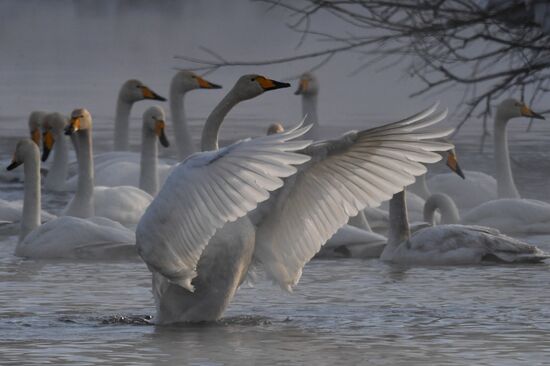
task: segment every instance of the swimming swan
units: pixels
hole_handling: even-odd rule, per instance
[[[90,259],[104,258],[108,259],[127,258],[135,256],[135,236],[133,232],[110,220],[96,217],[86,220],[73,217],[62,217],[53,219],[40,226],[40,208],[41,204],[40,181],[40,161],[39,150],[36,144],[30,139],[23,139],[18,142],[12,162],[7,168],[11,170],[22,164],[24,165],[24,194],[23,215],[18,245],[15,252],[17,256],[39,259],[67,258]]]
[[[148,99],[162,101],[166,101],[166,98],[162,97],[138,80],[132,79],[125,82],[120,89],[117,101],[115,121],[114,142],[114,151],[127,151],[129,144],[129,136],[128,138],[130,110],[135,102]]]
[[[131,226],[137,223],[146,208],[152,200],[151,196],[138,188],[129,186],[107,187],[94,186],[94,177],[92,145],[92,117],[86,109],[77,109],[72,112],[70,121],[65,130],[66,135],[75,134],[77,141],[79,167],[77,189],[75,194],[63,212],[63,215],[84,218],[95,216],[105,217],[125,225]]]
[[[377,205],[414,180],[414,176],[425,173],[425,167],[419,162],[436,162],[441,156],[430,151],[448,149],[449,145],[431,140],[448,135],[452,130],[426,133],[420,130],[442,120],[447,112],[435,113],[435,106],[410,118],[391,124],[359,132],[350,132],[338,140],[321,142],[306,148],[307,143],[289,141],[305,133],[304,129],[294,129],[286,132],[237,143],[221,149],[217,145],[218,131],[224,117],[235,104],[272,89],[288,86],[257,75],[244,75],[216,108],[208,119],[203,131],[202,146],[206,152],[193,155],[175,169],[139,223],[136,233],[138,251],[153,273],[153,291],[157,308],[157,323],[214,320],[220,317],[245,277],[251,262],[260,263],[270,277],[288,292],[299,280],[303,267],[335,232],[360,210],[369,205]],[[308,160],[295,175],[296,168],[290,167]],[[288,152],[302,150],[298,155]],[[283,182],[279,177],[289,177]]]
[[[424,228],[411,235],[409,231],[404,191],[394,194],[390,202],[390,231],[388,237],[388,243],[381,256],[381,260],[393,263],[412,265],[461,265],[476,264],[488,262],[521,263],[537,263],[549,257],[538,248],[502,234],[497,230],[491,228],[479,226],[447,225]]]
[[[428,184],[434,193],[444,193],[450,196],[457,204],[460,209],[466,212],[486,202],[498,199],[508,198],[519,199],[520,195],[515,185],[511,168],[506,127],[511,118],[526,117],[538,119],[544,119],[544,117],[534,112],[523,103],[514,99],[506,99],[499,104],[496,110],[494,122],[494,150],[496,179],[482,172],[464,172],[468,179],[461,180],[454,176],[440,175],[430,178]]]

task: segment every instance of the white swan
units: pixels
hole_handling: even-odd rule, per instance
[[[390,202],[390,231],[387,244],[380,258],[384,261],[401,264],[412,265],[461,265],[502,262],[507,263],[536,263],[550,257],[538,248],[502,234],[497,230],[480,226],[446,225],[424,228],[411,235],[409,231],[404,191],[394,194]]]
[[[30,137],[39,147],[41,143],[40,135],[41,136],[40,130],[43,120],[47,113],[43,111],[34,111],[30,113],[28,120],[28,125]],[[23,175],[20,170],[12,171],[8,171],[2,170],[0,173],[0,180],[9,182],[18,181],[22,181]],[[9,164],[11,160],[7,159],[2,161],[1,165],[4,166]],[[18,205],[22,207],[22,202]]]
[[[19,241],[15,252],[17,256],[39,259],[67,258],[90,259],[104,258],[108,259],[127,258],[135,256],[135,236],[133,232],[110,220],[103,218],[94,218],[87,220],[71,217],[62,217],[53,219],[45,224],[40,225],[40,207],[41,203],[40,184],[40,166],[39,151],[37,146],[31,139],[25,139],[18,142],[12,163],[7,169],[13,169],[19,165],[24,163],[24,204]]]
[[[70,122],[65,131],[67,135],[75,134],[78,141],[78,159],[79,163],[78,182],[76,193],[63,212],[63,215],[84,218],[95,216],[105,217],[127,226],[136,225],[152,198],[149,194],[135,187],[128,186],[112,187],[94,187],[94,175],[92,145],[92,117],[86,109],[77,109],[72,112]]]
[[[53,148],[54,154],[53,161],[46,176],[44,184],[45,189],[53,191],[65,191],[68,172],[69,155],[68,140],[64,133],[68,119],[60,113],[54,112],[45,116],[42,126],[43,134],[43,148],[42,161],[45,162],[48,158]]]
[[[441,156],[430,151],[451,147],[430,139],[446,136],[452,130],[426,133],[419,131],[442,120],[446,113],[433,114],[435,107],[402,121],[360,132],[350,132],[338,140],[321,142],[304,149],[298,156],[283,151],[302,149],[305,143],[288,141],[305,131],[293,130],[239,143],[217,150],[218,133],[224,116],[240,101],[288,84],[278,83],[257,75],[244,75],[208,117],[203,133],[202,145],[204,150],[216,150],[193,155],[175,169],[141,220],[136,231],[138,251],[153,273],[153,291],[157,307],[157,322],[162,323],[219,319],[246,275],[251,260],[262,265],[269,276],[283,288],[290,291],[300,278],[303,267],[330,237],[354,215],[368,205],[376,205],[415,180],[413,176],[425,173],[425,167],[418,162],[436,162]],[[278,177],[290,176],[295,171],[288,164],[298,164],[308,159],[301,154],[309,155],[311,160],[300,168],[299,173],[282,182]],[[277,193],[268,193],[281,187]]]
[[[120,89],[117,101],[115,121],[114,142],[114,151],[127,151],[129,144],[129,136],[128,136],[130,112],[134,102],[142,100],[149,99],[153,100],[166,101],[166,98],[162,97],[154,92],[140,81],[138,80],[132,79],[125,82]]]
[[[324,244],[319,252],[314,257],[326,259],[331,258],[360,258],[364,259],[373,258],[378,258],[382,252],[387,241],[385,237],[376,233],[359,228],[358,225],[344,225]],[[268,126],[267,135],[284,132],[283,124],[275,123]],[[368,227],[368,221],[360,225]],[[359,215],[354,218],[357,220],[361,219]]]
[[[295,95],[301,95],[302,103],[302,115],[306,117],[306,123],[314,125],[306,137],[316,140],[320,139],[321,136],[317,110],[317,100],[319,89],[319,85],[315,76],[311,72],[307,72],[301,75],[298,88],[295,92]]]
[[[121,186],[132,186],[137,187],[154,196],[158,190],[160,184],[164,182],[172,166],[158,161],[158,149],[157,140],[165,147],[169,147],[169,142],[165,134],[165,117],[163,109],[157,105],[149,108],[144,112],[143,117],[140,162],[135,162],[122,159],[116,159],[95,168],[94,183],[98,186],[114,187]]]
[[[174,130],[178,161],[181,161],[191,154],[197,151],[188,128],[184,110],[184,97],[187,92],[197,89],[220,89],[221,86],[208,81],[190,71],[182,70],[175,74],[171,81],[169,98],[171,117]]]
[[[521,117],[544,119],[544,117],[534,112],[523,103],[513,99],[506,99],[500,103],[496,109],[494,124],[494,151],[496,175],[496,180],[485,173],[466,171],[467,180],[461,180],[456,177],[447,175],[439,175],[429,179],[428,184],[433,192],[440,192],[449,195],[457,204],[460,210],[468,211],[486,202],[499,198],[510,198],[519,199],[520,195],[514,183],[510,162],[506,128],[510,119]]]

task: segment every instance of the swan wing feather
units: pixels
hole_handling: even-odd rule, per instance
[[[293,165],[307,162],[311,157],[294,152],[308,147],[310,141],[294,140],[309,130],[310,126],[302,127],[303,120],[298,126],[284,133],[240,141],[220,150],[194,154],[176,167],[157,196],[144,214],[137,228],[137,242],[138,252],[151,269],[160,273],[172,282],[193,291],[191,281],[196,275],[196,266],[204,249],[217,230],[226,224],[244,216],[261,202],[268,199],[271,191],[279,188],[284,184],[282,179],[296,173],[296,169]]]
[[[406,186],[414,182],[415,176],[423,174],[426,170],[422,163],[431,163],[440,160],[441,156],[433,151],[449,150],[453,145],[433,141],[433,139],[447,136],[452,129],[426,132],[422,130],[445,119],[446,111],[436,112],[436,105],[424,111],[401,121],[362,131],[347,133],[337,140],[320,142],[307,147],[304,152],[312,157],[311,161],[301,166],[298,174],[289,178],[274,198],[269,209],[258,223],[254,259],[263,265],[268,275],[285,290],[290,291],[300,278],[303,267],[337,231],[348,219],[367,207],[376,207]]]

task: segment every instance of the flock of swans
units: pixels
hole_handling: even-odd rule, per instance
[[[412,265],[451,265],[489,263],[538,263],[549,256],[538,248],[506,235],[550,233],[550,203],[520,198],[512,176],[505,125],[515,117],[543,118],[518,101],[509,98],[498,105],[494,124],[496,179],[482,172],[461,171],[453,145],[446,138],[453,130],[436,127],[447,115],[434,106],[399,121],[359,131],[351,131],[333,140],[322,140],[317,111],[318,82],[310,72],[303,75],[296,92],[302,99],[304,120],[287,131],[280,123],[272,125],[265,136],[241,140],[220,148],[218,141],[220,128],[230,110],[243,101],[257,97],[267,91],[286,88],[291,85],[254,74],[242,76],[208,116],[203,129],[199,148],[195,146],[184,116],[184,95],[191,90],[222,88],[189,71],[179,71],[170,84],[169,104],[174,136],[167,136],[165,110],[154,105],[143,112],[141,153],[128,152],[129,117],[134,103],[143,100],[166,100],[138,80],[129,80],[120,89],[114,121],[114,151],[93,155],[93,121],[90,111],[77,107],[68,117],[59,113],[32,112],[29,117],[30,138],[18,141],[8,171],[23,170],[24,202],[0,201],[0,235],[20,235],[15,255],[35,259],[130,259],[140,256],[152,273],[152,289],[157,309],[156,324],[218,320],[253,267],[260,268],[283,289],[290,292],[299,281],[305,264],[313,258],[379,258],[385,262]],[[75,192],[59,217],[41,210],[41,192]],[[427,166],[444,158],[451,172],[426,178]],[[159,160],[158,149],[169,146],[172,138],[178,153],[174,159]],[[53,156],[42,185],[41,163]]]

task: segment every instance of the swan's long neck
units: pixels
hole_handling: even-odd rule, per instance
[[[68,172],[68,148],[67,139],[62,130],[56,133],[55,140],[53,161],[50,169],[45,179],[45,188],[49,190],[63,190],[64,188]]]
[[[176,86],[172,84],[170,92],[170,108],[176,142],[178,153],[178,159],[181,161],[196,151],[195,147],[193,144],[192,137],[189,130],[185,116],[184,105],[184,95],[186,94],[176,90]]]
[[[405,190],[395,194],[394,194],[389,204],[389,219],[390,221],[387,246],[389,250],[395,248],[401,243],[410,238],[410,231],[408,221],[408,217],[405,196]]]
[[[312,129],[305,135],[309,138],[318,139],[320,138],[319,123],[317,109],[317,94],[302,94],[302,117],[307,115],[305,122],[305,124],[313,124]]]
[[[77,190],[74,197],[65,213],[66,215],[84,218],[92,217],[95,213],[94,208],[93,194],[94,184],[94,175],[93,158],[91,130],[81,130],[77,132],[77,144],[79,149],[78,160],[78,177]]]
[[[232,89],[213,110],[207,119],[202,132],[201,143],[201,151],[207,151],[216,150],[219,148],[218,141],[219,130],[224,119],[232,108],[241,101],[241,100],[234,91],[234,89]]]
[[[132,103],[123,100],[119,95],[117,102],[115,121],[114,148],[115,151],[127,151],[129,147],[129,136],[128,138],[130,112],[132,107]]]
[[[19,242],[20,242],[32,231],[40,226],[41,204],[41,198],[40,187],[41,183],[39,155],[35,153],[35,157],[31,159],[26,159],[24,166],[24,173],[25,177],[24,186],[24,196],[23,209]]]
[[[427,185],[426,178],[426,174],[417,177],[414,183],[407,187],[407,190],[419,196],[425,200],[431,195],[430,191]]]
[[[456,224],[460,222],[460,215],[458,209],[450,196],[443,194],[432,194],[426,201],[424,207],[423,214],[424,220],[434,226],[434,214],[436,210],[439,210],[441,214],[441,224]]]
[[[494,124],[494,142],[497,184],[498,198],[521,198],[514,182],[510,162],[506,128],[508,119],[503,117],[497,112]]]
[[[158,180],[159,182],[157,165],[158,159],[158,148],[155,134],[151,132],[149,128],[144,124],[142,132],[141,158],[140,163],[140,173],[139,188],[154,196],[155,196],[158,190]]]

